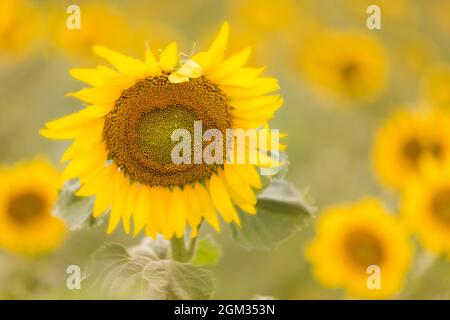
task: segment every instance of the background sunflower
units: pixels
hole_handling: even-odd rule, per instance
[[[411,184],[404,179],[408,164],[396,162],[395,146],[409,136],[410,130],[394,126],[397,113],[418,115],[419,121],[412,120],[404,127],[412,129],[417,127],[411,123],[426,122],[429,114],[436,114],[439,123],[448,117],[448,66],[450,62],[449,11],[443,1],[402,0],[346,1],[313,0],[287,1],[218,1],[186,0],[181,11],[178,1],[101,1],[77,1],[87,20],[81,30],[67,30],[64,18],[71,1],[42,1],[22,0],[9,9],[9,1],[0,1],[0,17],[0,47],[0,88],[2,116],[0,122],[1,162],[12,163],[45,152],[55,164],[67,148],[78,149],[63,143],[55,143],[37,135],[44,122],[78,111],[94,118],[106,110],[102,105],[89,109],[77,100],[65,97],[66,92],[77,92],[81,86],[66,71],[80,66],[93,68],[106,62],[89,49],[94,43],[145,61],[145,49],[150,47],[157,62],[164,50],[178,51],[181,65],[200,51],[207,49],[217,36],[217,29],[225,20],[230,22],[232,33],[224,56],[231,57],[247,46],[253,47],[247,64],[254,66],[267,66],[265,73],[278,80],[285,103],[271,122],[271,127],[280,129],[288,134],[290,169],[282,175],[298,186],[307,186],[321,215],[322,209],[338,203],[353,203],[366,196],[376,197],[388,211],[397,214],[412,203],[410,191],[420,195],[413,198],[425,205],[434,190],[422,176],[428,166],[421,164]],[[225,228],[213,237],[222,246],[221,259],[214,268],[217,279],[216,298],[250,298],[256,294],[285,298],[348,298],[346,290],[325,288],[313,272],[313,265],[304,256],[305,246],[317,237],[313,224],[280,244],[272,251],[249,251],[236,245]],[[103,243],[116,241],[128,246],[136,246],[144,232],[133,239],[120,228],[110,235],[105,234],[108,222],[81,219],[75,213],[85,211],[93,204],[89,198],[73,198],[63,190],[55,208],[65,207],[79,229],[69,234],[59,250],[45,257],[25,261],[4,250],[0,255],[0,296],[27,298],[46,297],[59,298],[77,295],[65,287],[66,267],[72,264],[83,265]],[[408,228],[415,248],[415,254],[396,298],[449,298],[450,273],[443,243],[448,233],[441,238],[434,233],[431,246],[426,240],[430,235],[419,228],[421,219],[417,213],[407,210],[412,216],[405,213],[398,216]],[[382,30],[368,30],[366,26],[368,4],[379,4],[382,15]],[[424,131],[449,145],[446,130],[432,124]],[[383,139],[384,156],[377,155],[375,145],[388,122],[393,128]],[[253,199],[245,186],[232,200],[237,211],[242,209],[235,200],[244,195]],[[92,157],[104,155],[85,149],[66,155],[67,159],[86,151]],[[94,125],[85,130],[85,136],[96,135],[100,127]],[[318,57],[326,60],[331,68],[317,67]],[[242,120],[261,115],[240,111]],[[124,217],[129,221],[136,219],[145,230],[145,224],[138,216]],[[173,195],[165,194],[166,202],[174,206]],[[75,78],[81,78],[84,71],[71,71]],[[259,188],[248,181],[247,185],[255,193]],[[200,239],[201,248],[214,246]],[[244,225],[250,215],[241,215],[240,220]],[[167,47],[177,39],[177,50]],[[97,84],[99,79],[90,77],[90,85]],[[239,229],[231,229],[235,237]],[[66,178],[74,174],[66,171]],[[271,228],[276,231],[274,219]]]

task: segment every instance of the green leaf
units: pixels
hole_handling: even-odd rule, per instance
[[[93,198],[91,197],[78,197],[73,194],[79,189],[79,183],[74,180],[66,184],[60,194],[53,210],[53,214],[63,219],[67,227],[71,230],[77,230],[87,226],[93,227],[101,222],[101,218],[97,219],[92,218]]]
[[[139,246],[129,250],[120,244],[109,243],[103,246],[92,256],[85,269],[85,283],[95,292],[111,298],[135,299],[211,299],[215,288],[213,277],[209,271],[194,265],[165,259],[160,259],[158,253],[151,247]]]
[[[221,256],[221,252],[220,248],[215,241],[211,236],[212,235],[207,235],[199,240],[195,254],[191,262],[196,265],[211,266],[216,265],[219,261]]]
[[[257,209],[257,214],[253,216],[240,211],[241,227],[235,225],[231,225],[233,238],[242,246],[249,249],[262,249],[266,250],[275,248],[283,241],[300,230],[310,219],[314,215],[315,208],[308,204],[304,197],[289,183],[283,180],[275,180],[258,196]]]

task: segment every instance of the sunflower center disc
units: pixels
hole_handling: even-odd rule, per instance
[[[10,218],[15,222],[22,225],[33,221],[41,215],[42,215],[44,210],[45,204],[41,196],[35,193],[31,192],[27,192],[13,197],[9,203],[7,212],[8,212]]]
[[[413,167],[416,167],[420,158],[425,154],[428,153],[437,159],[440,159],[442,156],[442,149],[441,145],[437,142],[433,142],[425,143],[416,138],[413,138],[406,142],[403,148],[404,155],[409,162]]]
[[[199,164],[174,164],[171,157],[171,153],[174,147],[178,142],[172,142],[171,137],[175,129],[187,129],[191,134],[191,143],[193,143],[194,121],[201,121],[203,131],[210,129],[218,129],[225,135],[226,129],[232,126],[231,110],[226,95],[213,83],[203,77],[197,78],[181,84],[174,84],[169,82],[166,74],[141,80],[125,91],[116,102],[113,110],[106,116],[103,136],[111,159],[120,167],[131,180],[152,186],[165,186],[182,185],[207,178],[217,171],[217,165]]]
[[[349,256],[351,261],[365,269],[370,265],[380,265],[383,257],[383,252],[382,247],[379,241],[376,237],[369,233],[365,231],[355,231],[348,235],[345,245]]]
[[[434,215],[440,222],[449,227],[450,227],[450,187],[449,189],[443,190],[437,193],[434,197],[432,203],[432,211]]]

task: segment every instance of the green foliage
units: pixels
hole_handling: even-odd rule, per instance
[[[56,216],[62,218],[66,225],[71,230],[77,230],[86,227],[91,227],[100,223],[102,219],[95,219],[92,217],[93,199],[92,197],[78,197],[73,194],[78,190],[79,186],[78,182],[71,181],[65,185],[59,196],[54,208],[53,213]]]
[[[90,288],[105,295],[110,298],[141,299],[210,299],[214,292],[215,286],[213,277],[209,271],[189,263],[183,263],[163,258],[167,253],[161,254],[161,250],[157,251],[154,246],[154,242],[148,242],[129,249],[119,244],[110,243],[103,246],[92,256],[85,269],[85,280]]]
[[[258,196],[257,209],[257,214],[253,216],[239,211],[241,222],[241,228],[235,225],[231,225],[233,238],[242,246],[249,249],[273,249],[281,242],[302,228],[312,216],[315,210],[292,185],[283,180],[275,180]]]
[[[212,266],[216,265],[219,261],[221,256],[221,250],[211,235],[207,235],[198,241],[198,245],[193,258],[192,263],[196,265],[208,266]]]

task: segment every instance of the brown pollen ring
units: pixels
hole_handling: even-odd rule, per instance
[[[197,164],[175,164],[171,161],[170,154],[176,143],[171,141],[171,135],[174,130],[183,128],[193,132],[194,121],[201,120],[203,131],[210,129],[218,129],[225,135],[226,129],[232,126],[231,108],[228,97],[222,92],[218,86],[202,76],[184,83],[176,84],[168,82],[168,72],[160,76],[147,78],[139,81],[129,89],[125,90],[116,102],[114,108],[105,118],[103,137],[109,152],[109,156],[130,179],[151,186],[170,186],[187,184],[207,178],[217,171],[217,165]]]

